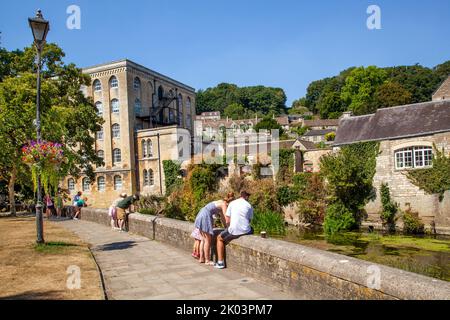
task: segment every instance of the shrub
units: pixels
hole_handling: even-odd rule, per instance
[[[303,199],[298,202],[298,213],[302,222],[307,224],[318,225],[322,225],[324,221],[326,205],[324,202],[315,201],[311,200]]]
[[[376,196],[373,186],[373,179],[375,172],[376,158],[379,151],[379,143],[368,142],[366,143],[359,143],[343,147],[339,153],[324,156],[321,161],[321,173],[327,182],[327,191],[330,197],[331,207],[325,212],[332,215],[329,219],[325,218],[325,224],[328,224],[326,230],[346,229],[347,227],[352,228],[356,225],[359,225],[362,218],[365,214],[364,206]],[[338,223],[335,219],[343,219],[342,223]],[[352,214],[352,219],[348,218],[348,214]]]
[[[408,172],[407,176],[412,183],[420,188],[429,194],[439,194],[439,200],[443,201],[444,197],[444,193],[450,189],[450,157],[445,156],[444,150],[440,151],[435,147],[435,151],[436,155],[433,160],[433,167],[428,169],[416,170]]]
[[[338,232],[346,230],[350,230],[354,228],[358,225],[353,214],[343,203],[338,201],[338,202],[333,203],[327,207],[324,222],[324,230],[326,234],[334,234]]]
[[[169,195],[176,188],[182,185],[183,181],[180,174],[181,170],[181,166],[182,165],[177,162],[170,160],[165,160],[164,159],[163,164],[165,179],[166,194]]]
[[[281,212],[281,207],[278,201],[277,194],[277,190],[274,182],[270,179],[264,179],[266,180],[261,180],[254,184],[250,186],[250,192],[251,194],[250,201],[258,211],[268,211]]]
[[[325,135],[325,140],[328,142],[334,141],[336,136],[336,133],[335,132],[331,132]]]
[[[188,176],[188,181],[194,197],[196,201],[200,200],[204,197],[206,193],[214,191],[216,187],[216,175],[210,167],[205,165],[206,166],[197,166],[192,170]]]
[[[241,192],[242,190],[249,189],[249,183],[247,179],[245,179],[245,177],[235,174],[233,174],[229,179],[228,184],[232,191],[237,194]]]
[[[274,235],[285,235],[285,224],[284,219],[281,213],[268,210],[255,210],[253,219],[252,220],[252,226],[257,234],[261,232],[261,231],[265,231],[269,234]]]
[[[139,213],[146,215],[155,215],[158,213],[152,208],[147,208],[139,210]]]
[[[136,211],[143,214],[148,214],[153,215],[160,214],[164,211],[165,205],[165,198],[163,197],[153,195],[151,196],[144,196],[140,197],[140,199],[136,204]]]
[[[390,190],[388,184],[382,183],[380,191],[383,210],[381,214],[381,219],[385,227],[391,232],[395,231],[396,217],[396,213],[397,215],[400,206],[396,203],[392,202],[390,194]]]
[[[402,217],[404,225],[403,230],[405,233],[410,234],[423,234],[425,228],[423,223],[419,217],[418,213],[414,212],[410,209],[409,209],[404,212]]]
[[[284,207],[289,205],[293,203],[299,199],[299,195],[292,187],[286,186],[281,186],[277,191],[277,199],[280,205]]]

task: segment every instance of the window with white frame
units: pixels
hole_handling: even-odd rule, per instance
[[[149,157],[153,157],[153,144],[151,140],[147,140],[147,156]]]
[[[100,131],[97,131],[96,136],[97,140],[98,140],[102,141],[104,138],[104,132],[102,127]]]
[[[122,159],[121,158],[121,150],[119,149],[114,149],[113,152],[113,165],[115,165],[121,163]]]
[[[154,171],[151,169],[149,169],[148,172],[149,180],[149,184],[150,186],[154,186]]]
[[[117,99],[113,99],[111,102],[111,107],[112,113],[117,114],[119,114],[120,110],[119,101]]]
[[[73,178],[69,178],[71,179],[68,179],[68,189],[70,192],[74,192],[75,190],[75,180]]]
[[[141,141],[142,149],[142,158],[146,158],[148,154],[148,150],[146,141],[144,140]]]
[[[82,181],[82,191],[85,192],[89,192],[90,190],[90,179],[88,178],[84,178]]]
[[[118,88],[119,86],[119,84],[117,79],[114,75],[112,78],[111,76],[110,83],[110,88],[115,89],[113,88]]]
[[[105,177],[102,176],[97,179],[97,183],[98,191],[102,192],[106,190],[106,184]]]
[[[112,127],[112,137],[115,138],[120,138],[120,125],[118,124],[113,124]]]
[[[102,116],[103,114],[103,104],[100,102],[96,102],[95,105],[97,110],[97,114],[98,116]]]
[[[433,160],[433,152],[432,147],[426,146],[414,146],[410,147],[404,148],[395,151],[395,165],[397,170],[405,169],[422,168],[431,167]]]
[[[103,90],[102,89],[101,82],[99,80],[95,80],[93,84],[94,90],[95,92],[99,92]]]
[[[149,184],[149,178],[148,171],[145,169],[144,168],[143,175],[143,184],[144,186],[148,186]]]
[[[114,190],[122,190],[122,177],[120,176],[115,176],[114,179]]]

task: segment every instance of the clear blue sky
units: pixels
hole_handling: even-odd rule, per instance
[[[305,94],[307,86],[311,81],[334,75],[350,66],[370,65],[385,66],[420,64],[431,67],[450,59],[450,0],[413,1],[409,0],[344,0],[319,0],[311,1],[289,0],[137,0],[123,1],[107,0],[16,0],[2,2],[0,17],[1,45],[9,49],[22,48],[30,44],[32,38],[26,19],[34,14],[37,8],[42,8],[45,17],[51,21],[51,29],[48,40],[59,44],[67,54],[66,61],[75,63],[81,67],[127,58],[181,81],[198,89],[214,86],[221,82],[228,82],[240,85],[263,85],[280,87],[286,90],[289,103]],[[66,25],[66,8],[72,4],[78,5],[82,11],[81,30],[67,30]],[[371,3],[381,7],[382,30],[369,30],[366,26],[367,15],[366,10]]]

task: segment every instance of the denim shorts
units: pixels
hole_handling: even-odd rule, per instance
[[[228,229],[225,229],[220,235],[220,236],[226,244],[230,243],[230,242],[239,238],[243,236],[250,235],[254,234],[254,230],[252,227],[251,230],[249,233],[236,236],[229,233]]]

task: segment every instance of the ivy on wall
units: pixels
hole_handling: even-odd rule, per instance
[[[167,195],[171,194],[174,189],[175,188],[181,185],[183,181],[181,177],[180,176],[181,167],[180,163],[170,160],[164,160],[163,162],[163,166],[165,177],[165,181],[166,193]]]
[[[444,193],[450,189],[450,156],[445,156],[444,150],[440,151],[434,146],[436,155],[433,160],[433,164],[432,168],[423,169],[411,171],[406,174],[409,180],[415,185],[429,194],[439,194],[439,200],[443,201],[444,197]]]

